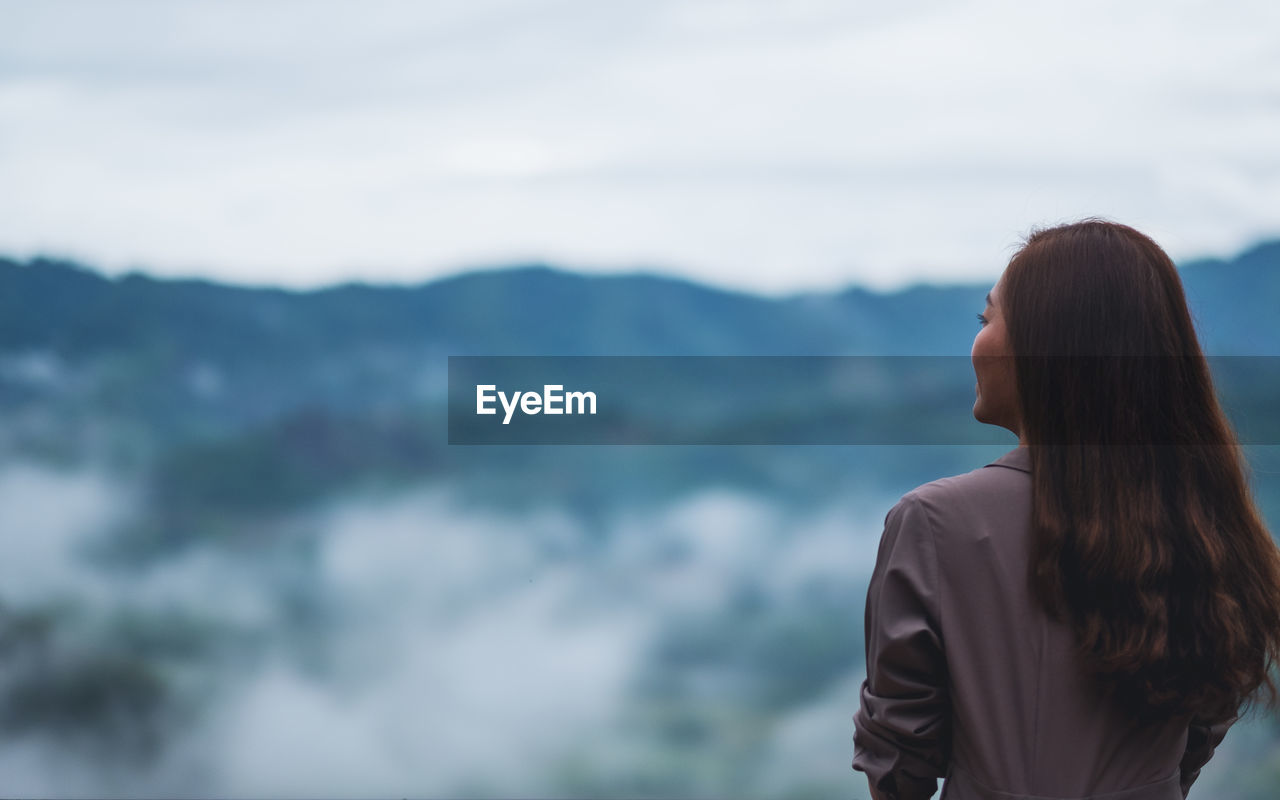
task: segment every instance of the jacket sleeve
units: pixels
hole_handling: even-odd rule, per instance
[[[1187,744],[1180,764],[1183,798],[1187,797],[1191,786],[1199,776],[1201,769],[1210,759],[1225,737],[1227,731],[1239,716],[1234,716],[1226,720],[1212,723],[1203,721],[1194,720],[1189,724]]]
[[[920,498],[908,492],[887,514],[875,567],[869,584],[865,614],[867,676],[861,687],[859,708],[854,716],[855,769],[866,773],[871,785],[884,797],[905,800],[930,797],[937,790],[937,780],[945,776],[950,754],[950,701],[940,622],[937,558],[932,525]]]

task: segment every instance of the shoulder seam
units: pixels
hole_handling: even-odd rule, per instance
[[[990,467],[996,467],[1019,472],[1026,474],[1028,472],[1023,469],[1005,464],[990,463],[983,466],[984,469]]]

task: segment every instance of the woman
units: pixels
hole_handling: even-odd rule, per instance
[[[1089,220],[1034,233],[989,293],[971,354],[977,378],[975,419],[1007,428],[1019,437],[1019,447],[982,468],[908,491],[889,512],[865,606],[867,672],[855,721],[855,769],[866,771],[874,798],[927,798],[944,777],[943,798],[1104,798],[1108,800],[1181,800],[1239,713],[1266,688],[1272,708],[1278,692],[1268,670],[1280,657],[1280,554],[1254,505],[1233,433],[1217,402],[1174,264],[1152,240],[1125,225]]]

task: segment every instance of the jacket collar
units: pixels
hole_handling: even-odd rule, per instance
[[[1031,472],[1031,465],[1030,450],[1028,446],[1019,446],[984,466],[998,466],[1005,467],[1029,473]]]

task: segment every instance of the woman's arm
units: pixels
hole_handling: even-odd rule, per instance
[[[876,800],[914,800],[931,797],[937,788],[937,780],[945,776],[950,750],[950,704],[938,606],[938,570],[933,528],[927,510],[919,497],[909,492],[889,511],[867,597],[865,617],[867,677],[861,688],[860,706],[855,715],[855,769],[866,772]]]

